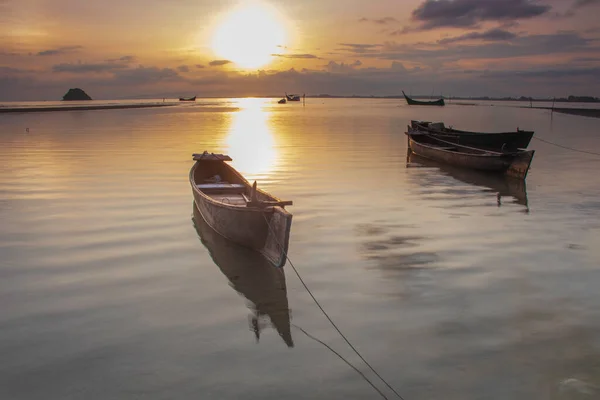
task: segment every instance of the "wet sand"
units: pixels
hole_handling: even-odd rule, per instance
[[[0,107],[0,113],[21,113],[40,112],[63,111],[72,111],[103,110],[128,109],[145,108],[150,108],[174,106],[175,104],[167,103],[169,104],[135,104],[101,105],[79,106],[68,106],[34,107],[16,107],[4,108]]]

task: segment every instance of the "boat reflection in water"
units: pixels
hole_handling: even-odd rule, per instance
[[[290,318],[290,312],[288,304],[285,276],[283,268],[275,268],[259,253],[255,250],[238,245],[221,236],[206,223],[197,208],[193,204],[193,223],[201,241],[207,249],[216,265],[227,278],[234,289],[248,300],[247,305],[252,312],[250,319],[251,330],[253,330],[258,341],[260,337],[260,331],[264,328],[267,317],[280,336],[289,348],[295,346],[291,335]]]
[[[525,180],[513,178],[508,176],[495,174],[490,174],[480,171],[465,169],[441,163],[419,156],[408,149],[407,154],[407,167],[429,167],[439,169],[442,173],[462,182],[472,185],[483,187],[497,193],[497,198],[498,206],[502,206],[502,197],[512,196],[515,203],[526,207],[526,212],[529,212],[527,193]]]

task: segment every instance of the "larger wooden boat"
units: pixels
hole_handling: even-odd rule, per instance
[[[238,245],[223,237],[208,225],[194,204],[193,209],[193,223],[202,243],[209,252],[212,259],[229,281],[231,287],[248,300],[247,307],[251,310],[250,327],[259,341],[261,331],[264,327],[267,318],[289,348],[294,346],[290,324],[290,312],[288,303],[286,282],[284,270],[280,268],[274,268],[262,255],[251,249]]]
[[[292,205],[292,201],[283,201],[257,188],[256,182],[252,185],[237,171],[225,161],[232,161],[229,156],[204,152],[200,154],[194,154],[193,159],[197,162],[192,166],[189,176],[195,203],[205,221],[217,232],[226,238],[240,245],[251,248],[261,253],[276,267],[283,267],[286,261],[292,219],[292,215],[284,207],[288,205]]]
[[[508,152],[497,152],[484,149],[461,145],[443,140],[427,133],[422,131],[416,130],[409,126],[406,134],[408,135],[409,147],[413,152],[420,156],[448,164],[470,169],[497,173],[501,173],[518,178],[524,179],[528,172],[534,154],[534,150],[527,151],[523,150]]]
[[[193,96],[195,97],[185,98],[180,97],[179,100],[179,101],[183,101],[192,102],[196,101],[197,96]]]
[[[286,92],[285,94],[287,101],[300,101],[301,99],[302,98],[298,95],[294,94],[288,95]]]
[[[437,99],[439,100],[429,101],[422,101],[413,99],[407,96],[404,91],[402,91],[403,95],[404,96],[406,100],[408,105],[414,105],[435,106],[445,106],[445,102],[443,98]]]
[[[479,147],[498,151],[503,149],[510,150],[523,149],[527,148],[535,132],[518,129],[512,132],[500,132],[496,133],[482,132],[473,132],[460,130],[445,126],[443,122],[431,123],[433,122],[417,121],[413,120],[411,123],[412,128],[434,135],[447,141],[468,146]]]

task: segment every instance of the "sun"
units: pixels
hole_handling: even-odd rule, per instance
[[[243,68],[253,69],[261,67],[269,63],[275,53],[281,53],[281,49],[286,43],[286,30],[275,10],[263,4],[251,4],[238,9],[229,14],[225,18],[218,26],[214,34],[212,42],[212,49],[220,58],[228,60]]]

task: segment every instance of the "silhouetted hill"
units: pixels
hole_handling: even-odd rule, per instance
[[[88,100],[92,100],[92,98],[80,88],[71,88],[63,97],[62,101],[77,101]]]

